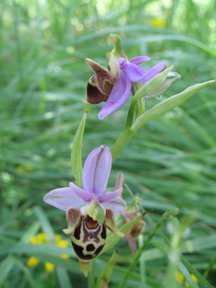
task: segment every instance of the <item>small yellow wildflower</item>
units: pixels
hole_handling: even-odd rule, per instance
[[[30,267],[34,267],[38,265],[40,261],[39,260],[39,259],[33,256],[32,256],[29,258],[28,259],[26,263],[27,266]]]
[[[32,236],[29,242],[31,243],[29,244],[40,244],[47,243],[48,241],[47,235],[44,233],[40,233],[35,236]]]
[[[49,262],[45,262],[44,267],[46,271],[50,273],[54,271],[55,267],[55,265],[53,263]]]
[[[37,244],[44,244],[48,243],[48,238],[46,234],[44,233],[39,233],[36,235],[31,237],[29,243],[34,245]],[[57,235],[59,234],[55,235],[55,245],[60,247],[63,248],[67,248],[69,245],[69,241],[64,239],[62,239],[61,235]],[[39,262],[39,258],[38,260],[37,258],[32,256],[26,261],[27,266],[32,267],[37,266]],[[45,262],[44,267],[47,272],[53,272],[55,268],[55,266],[53,263],[49,262]],[[70,258],[71,257],[67,254],[65,253],[61,253],[59,257],[66,260]]]
[[[28,172],[32,172],[33,168],[32,170],[32,166],[27,164],[25,167],[25,171]]]
[[[191,274],[191,278],[194,282],[198,283],[198,278],[193,274]]]
[[[66,240],[64,240],[60,238],[59,237],[56,241],[56,245],[62,248],[67,248],[69,246],[69,242]],[[60,255],[60,258],[65,259],[65,260],[69,259],[70,256],[67,254],[64,253]]]
[[[56,242],[56,245],[62,248],[66,248],[70,245],[69,244],[67,240],[58,240],[60,241]]]
[[[193,274],[189,275],[191,276],[191,278],[194,282],[198,284],[198,280],[196,276]],[[190,288],[190,286],[188,282],[186,282],[185,286],[186,288]],[[198,287],[198,286],[197,285],[197,287]]]
[[[151,19],[150,24],[152,26],[156,28],[160,28],[162,29],[166,27],[166,23],[165,19],[156,17],[155,17]]]
[[[23,173],[24,171],[24,169],[22,165],[20,165],[16,167],[16,172],[19,173]]]
[[[29,165],[21,166],[23,165],[18,165],[16,168],[16,172],[20,174],[26,172],[27,173],[32,172],[32,167]]]
[[[181,285],[184,283],[184,279],[185,279],[183,274],[181,272],[177,271],[175,274],[176,281]]]
[[[183,274],[182,273],[177,271],[175,274],[176,281],[181,285],[183,285],[183,287],[188,288],[190,288],[190,286],[188,282],[186,280]],[[190,275],[190,276],[193,281],[198,284],[198,280],[196,276],[193,274]]]
[[[39,233],[37,236],[38,242],[39,244],[46,243],[48,242],[48,238],[46,234],[44,233]]]
[[[29,244],[40,244],[38,242],[38,238],[36,236],[32,236],[29,242],[31,243]]]

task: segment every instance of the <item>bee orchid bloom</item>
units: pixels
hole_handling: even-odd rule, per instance
[[[121,196],[123,187],[117,189],[113,192],[106,192],[107,185],[111,169],[112,161],[112,156],[109,147],[105,146],[101,146],[94,149],[88,156],[84,164],[82,179],[83,187],[82,189],[73,183],[70,183],[68,187],[59,188],[51,191],[44,196],[44,201],[48,204],[67,212],[71,208],[79,209],[82,211],[85,206],[93,202],[100,204],[105,210],[108,209],[112,210],[113,214],[121,212],[125,209],[125,203]]]
[[[65,233],[71,235],[71,239],[74,250],[79,258],[80,264],[84,273],[88,272],[89,266],[86,264],[95,258],[102,250],[105,244],[106,236],[106,228],[108,228],[119,237],[123,237],[123,235],[118,229],[115,224],[114,215],[125,210],[126,204],[122,198],[122,192],[123,188],[121,184],[116,188],[114,192],[107,192],[106,190],[112,163],[112,157],[110,149],[106,146],[101,146],[94,149],[88,156],[84,164],[82,179],[83,188],[79,187],[73,183],[70,183],[68,187],[59,188],[51,191],[44,196],[44,201],[48,204],[53,206],[66,212],[67,217],[68,227],[63,230]]]
[[[127,101],[132,91],[132,84],[135,82],[141,83],[143,85],[158,74],[163,71],[166,67],[165,62],[160,62],[155,65],[149,69],[145,69],[139,66],[141,64],[151,59],[147,56],[139,56],[128,60],[122,57],[111,60],[109,66],[109,70],[107,70],[92,60],[88,59],[86,61],[91,67],[95,73],[90,79],[87,88],[87,100],[89,103],[96,104],[104,101],[105,103],[98,115],[98,118],[101,120],[113,113],[119,110]]]

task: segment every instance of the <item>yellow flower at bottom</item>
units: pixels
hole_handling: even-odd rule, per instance
[[[39,259],[33,256],[32,256],[27,260],[26,265],[30,267],[34,267],[38,265],[40,261],[39,260]]]
[[[197,277],[193,274],[190,275],[190,276],[193,281],[197,284],[198,284],[199,281],[198,281]],[[188,288],[190,287],[189,283],[187,281],[185,287]],[[197,286],[197,287],[198,287],[199,286]]]
[[[177,271],[175,274],[176,281],[180,284],[182,285],[184,283],[184,279],[185,279],[183,274],[182,273]]]
[[[55,265],[53,263],[49,262],[45,262],[44,267],[47,272],[53,272],[55,268]]]
[[[191,274],[191,278],[194,282],[198,283],[199,282],[197,278],[194,274]]]

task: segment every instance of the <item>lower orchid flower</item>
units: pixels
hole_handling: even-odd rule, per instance
[[[122,197],[123,186],[118,187],[114,192],[107,192],[106,190],[112,163],[112,157],[110,149],[106,146],[101,146],[94,149],[88,156],[84,164],[82,179],[83,188],[77,186],[73,183],[70,183],[68,187],[59,188],[51,191],[44,196],[44,201],[48,204],[53,206],[66,212],[68,225],[68,228],[63,230],[66,234],[70,234],[72,238],[72,244],[77,255],[80,261],[86,263],[95,258],[102,250],[105,244],[106,234],[106,228],[108,228],[119,236],[123,236],[121,232],[116,228],[114,220],[114,215],[125,210],[126,204]]]
[[[113,113],[119,110],[127,101],[132,92],[133,84],[139,82],[142,86],[151,79],[155,77],[158,73],[162,72],[166,67],[165,62],[160,62],[155,65],[149,69],[145,69],[139,66],[141,64],[151,59],[147,56],[139,56],[128,60],[123,57],[111,57],[108,70],[104,68],[95,62],[90,59],[86,59],[86,61],[91,67],[95,73],[90,79],[87,86],[87,100],[89,103],[96,104],[104,101],[105,103],[98,115],[98,119],[103,119]]]

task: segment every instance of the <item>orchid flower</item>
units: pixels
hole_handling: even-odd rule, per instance
[[[128,60],[123,57],[115,58],[117,57],[111,57],[108,70],[104,68],[95,62],[90,59],[86,59],[86,61],[91,67],[95,73],[90,79],[87,86],[87,100],[89,103],[96,104],[102,102],[106,102],[99,113],[97,117],[101,120],[113,113],[119,110],[127,101],[132,91],[133,83],[137,82],[143,85],[162,71],[166,68],[165,62],[160,62],[155,65],[149,69],[145,69],[139,66],[141,64],[151,59],[147,56],[139,56]]]
[[[65,187],[52,190],[44,196],[44,201],[48,204],[53,206],[66,212],[67,217],[68,227],[62,231],[71,236],[71,241],[75,252],[80,262],[80,266],[85,275],[87,275],[91,266],[91,262],[102,250],[105,244],[106,236],[107,235],[106,228],[108,228],[119,237],[125,236],[120,232],[115,224],[114,217],[115,214],[125,211],[126,204],[122,198],[123,183],[121,182],[117,176],[117,182],[120,183],[113,192],[107,192],[106,190],[112,163],[112,155],[110,149],[106,146],[101,146],[94,149],[88,156],[84,164],[82,179],[83,188],[79,187],[73,183],[69,183],[69,187]]]
[[[85,206],[93,202],[97,203],[105,209],[110,209],[115,214],[123,211],[125,207],[125,203],[121,196],[123,187],[117,189],[113,192],[106,192],[106,189],[111,169],[112,161],[112,156],[109,147],[105,146],[101,146],[94,149],[88,156],[84,164],[83,173],[82,178],[83,188],[79,187],[73,183],[70,183],[68,187],[59,188],[51,191],[44,196],[44,200],[46,203],[64,211],[67,211],[71,208],[80,209],[81,211],[85,211]]]

